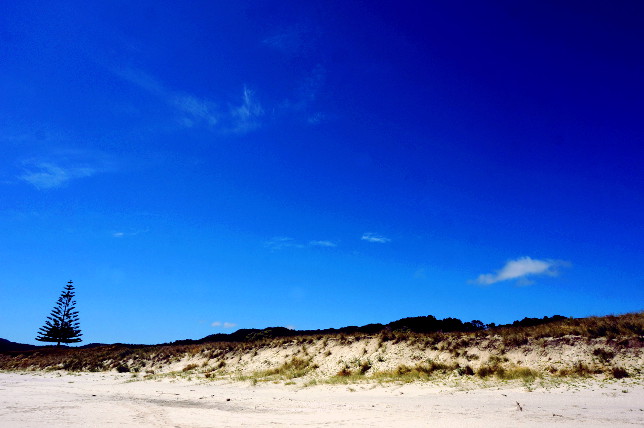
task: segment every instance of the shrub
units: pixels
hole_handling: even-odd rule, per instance
[[[486,366],[482,366],[476,371],[476,375],[482,378],[488,377],[497,374],[501,373],[505,372],[503,368],[497,365],[484,365]]]
[[[539,376],[537,372],[529,368],[525,367],[515,367],[503,371],[502,373],[498,373],[497,376],[501,379],[509,380],[514,379],[532,380]]]
[[[609,362],[614,358],[615,354],[613,351],[608,350],[601,348],[597,348],[593,351],[593,355],[599,358],[600,361],[605,364]]]
[[[401,376],[410,373],[412,370],[413,369],[405,365],[399,365],[395,370],[394,372],[397,376]]]
[[[359,369],[360,374],[362,375],[367,374],[365,373],[371,369],[371,367],[372,367],[370,362],[369,361],[365,361],[360,364]]]
[[[346,366],[337,372],[336,376],[341,377],[348,377],[352,375],[352,372],[349,367]]]
[[[474,375],[474,370],[468,365],[464,366],[466,367],[460,367],[458,370],[459,375],[463,376],[464,375],[470,375],[468,376]]]
[[[580,361],[576,363],[571,367],[566,369],[561,369],[557,372],[559,376],[569,376],[588,377],[595,373],[602,372],[595,369],[591,369],[588,365]]]
[[[618,379],[629,377],[630,375],[624,368],[618,367],[613,367],[611,371],[611,374],[613,378]]]

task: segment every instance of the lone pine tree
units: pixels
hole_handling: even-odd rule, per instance
[[[46,342],[57,342],[57,347],[62,343],[68,343],[81,342],[81,331],[79,325],[78,311],[75,310],[76,301],[74,299],[75,294],[73,283],[71,279],[66,285],[49,317],[48,316],[44,326],[40,328],[36,340]]]

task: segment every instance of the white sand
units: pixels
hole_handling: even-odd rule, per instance
[[[585,426],[644,426],[644,386],[631,380],[610,382],[586,381],[576,386],[568,384],[546,389],[542,387],[530,391],[519,384],[470,389],[475,385],[445,386],[434,384],[379,385],[371,384],[314,386],[305,388],[284,385],[212,382],[204,383],[165,380],[128,382],[131,376],[102,373],[75,375],[35,373],[0,373],[0,427],[196,427],[245,426],[423,426],[444,427]]]

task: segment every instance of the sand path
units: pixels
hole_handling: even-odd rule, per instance
[[[587,381],[582,387],[561,386],[549,389],[539,388],[529,391],[518,385],[470,389],[427,384],[387,385],[333,385],[302,388],[290,386],[267,384],[252,386],[247,383],[201,383],[169,380],[127,382],[130,376],[99,373],[77,375],[0,373],[0,427],[213,427],[264,426],[339,426],[453,427],[578,426],[644,426],[644,387],[631,382],[600,383]]]

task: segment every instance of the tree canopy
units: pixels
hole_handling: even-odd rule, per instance
[[[80,328],[78,311],[75,310],[76,306],[74,286],[70,279],[64,288],[50,316],[48,316],[44,326],[40,328],[36,340],[46,342],[56,342],[58,347],[62,343],[73,343],[83,341],[80,337],[82,334]]]

